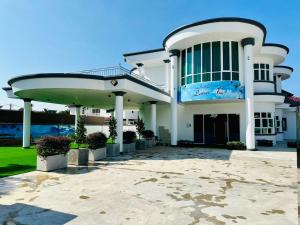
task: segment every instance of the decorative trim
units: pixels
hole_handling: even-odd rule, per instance
[[[3,87],[2,89],[5,91],[13,90],[12,89],[12,87]]]
[[[150,104],[156,104],[158,102],[156,101],[149,101]]]
[[[176,49],[171,50],[169,51],[170,55],[170,57],[174,56],[178,56],[176,57],[180,56],[180,50]]]
[[[273,67],[278,68],[285,68],[291,70],[293,73],[294,69],[292,67],[283,65],[278,65]]]
[[[272,43],[264,43],[263,46],[265,46],[278,47],[283,49],[287,51],[287,55],[289,52],[289,48],[286,46],[282,44]]]
[[[254,80],[254,83],[270,83],[274,84],[274,81],[264,80]]]
[[[157,52],[164,51],[166,50],[163,48],[157,48],[159,49],[154,49],[142,51],[137,52],[127,53],[123,54],[124,57],[136,55],[145,54]]]
[[[35,74],[19,76],[13,78],[8,81],[9,86],[10,85],[18,81],[23,80],[29,79],[44,78],[75,78],[90,79],[99,80],[126,79],[149,88],[153,90],[157,91],[168,96],[170,96],[170,94],[158,88],[151,85],[132,76],[127,74],[125,75],[121,75],[117,76],[109,77],[94,75],[85,74],[71,73],[47,73],[43,74]]]
[[[267,92],[257,92],[253,94],[256,95],[274,95],[281,96],[285,96],[285,94],[281,93]]]
[[[126,94],[126,92],[120,91],[114,91],[116,92],[111,92],[115,94],[115,96],[124,96],[122,95]]]
[[[255,45],[255,39],[251,37],[247,37],[249,38],[245,38],[241,40],[242,47],[246,46],[247,45]]]
[[[136,65],[139,67],[141,67],[145,64],[141,63],[138,63]]]
[[[164,63],[170,63],[170,60],[168,59],[163,60]]]
[[[249,19],[234,17],[223,17],[219,18],[216,18],[199,21],[194,23],[183,26],[180,27],[170,33],[164,38],[163,43],[164,48],[168,39],[172,36],[179,32],[188,28],[196,26],[201,25],[212,23],[221,22],[237,22],[250,24],[256,26],[262,30],[264,34],[263,42],[265,41],[266,33],[266,27],[261,23],[257,21]]]

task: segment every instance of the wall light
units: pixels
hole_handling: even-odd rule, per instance
[[[111,80],[111,84],[114,86],[117,86],[118,85],[118,81],[116,80]]]

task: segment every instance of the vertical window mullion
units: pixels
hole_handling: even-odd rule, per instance
[[[221,82],[223,79],[223,41],[221,41],[220,46],[221,57],[220,55],[221,58],[221,62],[220,60],[221,65],[220,74],[221,77],[220,78]]]

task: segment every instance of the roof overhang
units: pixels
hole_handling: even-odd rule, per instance
[[[293,73],[293,68],[288,66],[278,65],[274,67],[273,71],[274,75],[280,75],[282,80],[284,80],[288,79],[291,75],[292,71]]]

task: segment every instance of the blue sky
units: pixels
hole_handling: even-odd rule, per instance
[[[292,78],[284,82],[283,87],[288,90],[300,96],[300,17],[299,13],[300,1],[294,0],[283,1],[279,0],[229,0],[225,1],[199,0],[190,1],[168,0],[153,0],[149,1],[135,0],[113,0],[107,1],[99,0],[0,0],[0,87],[7,86],[7,80],[13,76],[23,74],[43,72],[68,72],[114,65],[121,63],[126,66],[122,57],[122,53],[162,47],[162,40],[172,30],[180,26],[200,20],[217,17],[243,17],[257,20],[265,25],[267,29],[267,42],[281,43],[290,47],[290,52],[284,64],[294,67]],[[11,100],[7,98],[4,91],[0,90],[0,105],[11,103],[22,106],[22,102],[18,100]],[[45,107],[64,110],[63,106],[44,104],[34,102],[34,107],[39,110]]]

